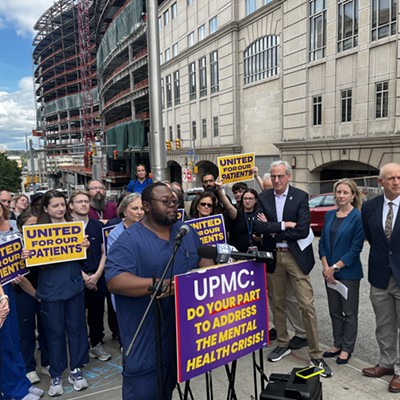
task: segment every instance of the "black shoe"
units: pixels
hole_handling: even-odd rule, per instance
[[[269,339],[270,341],[275,340],[276,340],[277,337],[277,333],[275,328],[271,328],[269,331]]]
[[[335,352],[326,351],[323,353],[323,357],[326,358],[332,358],[340,354],[341,353],[341,349],[340,349]]]
[[[347,364],[351,357],[351,353],[348,353],[348,357],[345,359],[343,359],[339,357],[337,357],[336,362],[338,365],[342,365]]]
[[[291,338],[289,342],[289,348],[294,349],[299,349],[303,347],[308,346],[308,342],[307,338],[301,338],[297,336],[295,336]]]

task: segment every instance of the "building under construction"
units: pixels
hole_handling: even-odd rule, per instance
[[[146,138],[149,122],[146,33],[143,1],[115,0],[59,0],[42,15],[34,27],[37,33],[34,39],[33,61],[35,68],[36,97],[38,105],[37,114],[38,130],[42,132],[43,143],[50,187],[64,186],[69,189],[84,185],[93,175],[108,182],[108,188],[123,186],[129,181],[132,170],[137,162],[146,162],[148,158],[148,149]]]

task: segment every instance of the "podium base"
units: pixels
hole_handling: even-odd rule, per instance
[[[294,368],[290,374],[271,374],[269,378],[269,382],[265,390],[260,395],[260,400],[283,400],[287,399],[308,400],[322,400],[322,385],[320,381],[320,377],[316,376],[309,379],[303,379],[296,376],[295,373],[303,368]]]

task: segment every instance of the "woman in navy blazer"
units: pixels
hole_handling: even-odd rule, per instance
[[[326,283],[329,310],[332,324],[334,344],[332,348],[324,353],[323,357],[332,357],[339,355],[336,360],[337,364],[346,364],[350,358],[353,351],[357,335],[358,323],[359,288],[363,273],[360,255],[365,238],[360,211],[363,196],[355,182],[350,179],[342,179],[334,184],[334,196],[339,209],[326,212],[324,226],[319,243],[319,254],[323,267],[323,273]],[[348,288],[348,295],[347,300],[337,291],[329,287],[328,284],[336,284],[338,280]]]

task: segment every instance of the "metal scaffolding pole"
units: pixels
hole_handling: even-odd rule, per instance
[[[159,181],[167,179],[167,165],[165,143],[165,135],[162,128],[161,84],[159,35],[158,26],[158,2],[154,0],[146,0],[147,16],[147,35],[148,63],[149,79],[150,121],[149,144],[151,169],[154,181]]]

